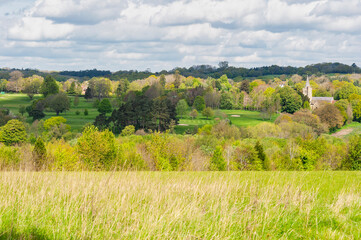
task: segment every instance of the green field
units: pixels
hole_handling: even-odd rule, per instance
[[[233,124],[237,126],[252,126],[265,121],[274,122],[278,115],[274,115],[271,120],[263,120],[259,112],[255,111],[237,110],[220,110],[225,116],[215,116],[209,119],[208,119],[200,114],[197,118],[193,119],[187,113],[183,118],[180,117],[179,125],[175,127],[176,133],[183,133],[188,129],[192,130],[196,126],[201,127],[207,124],[214,124],[219,119],[228,118],[231,122]],[[79,105],[75,107],[73,104],[74,100],[74,96],[70,96],[72,104],[70,110],[60,115],[67,119],[67,124],[70,125],[72,130],[79,131],[85,124],[94,122],[95,117],[100,113],[92,106],[94,102],[90,101],[86,101],[83,97],[79,97]],[[21,105],[26,106],[30,105],[30,98],[25,94],[2,94],[0,97],[0,107],[5,107],[10,109],[16,115]],[[55,112],[49,111],[45,111],[46,116],[45,119],[56,116]],[[84,116],[84,109],[88,109],[89,112],[89,116]],[[27,122],[31,123],[32,119],[28,117]],[[35,99],[42,97],[38,95],[33,98]],[[76,115],[76,111],[80,111],[80,115]],[[232,115],[239,115],[239,117],[232,117]],[[27,113],[25,113],[26,117]]]
[[[0,239],[361,239],[361,172],[172,172],[119,172],[113,173],[67,172],[0,172]]]
[[[214,117],[208,119],[200,114],[199,114],[197,118],[192,119],[189,115],[189,113],[182,118],[181,116],[177,116],[180,118],[179,124],[181,125],[175,128],[177,133],[182,133],[188,129],[192,130],[196,126],[201,127],[207,124],[215,124],[217,121],[217,119],[222,119],[226,118],[230,120],[232,124],[241,127],[253,126],[263,122],[274,122],[278,115],[275,114],[271,119],[272,120],[266,119],[264,120],[260,114],[261,113],[256,111],[238,110],[221,110],[222,113],[226,115],[220,116],[215,115]]]
[[[71,102],[71,106],[70,110],[60,114],[60,115],[67,119],[67,124],[70,125],[72,130],[78,131],[87,123],[93,123],[95,118],[99,113],[92,105],[94,103],[91,101],[86,101],[83,97],[79,97],[79,106],[74,106],[73,104],[74,100],[74,96],[70,96]],[[2,94],[0,97],[0,107],[4,107],[10,109],[11,113],[17,114],[19,109],[20,105],[26,106],[30,105],[30,101],[29,97],[25,94]],[[47,119],[51,117],[56,116],[56,113],[52,111],[45,111],[46,117],[43,119]],[[83,111],[87,108],[89,115],[85,116]],[[33,118],[28,117],[27,122],[31,123]],[[36,99],[42,97],[38,95],[33,98]],[[76,115],[76,111],[80,111],[80,115]],[[29,114],[25,113],[25,117]]]

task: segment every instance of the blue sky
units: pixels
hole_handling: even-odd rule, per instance
[[[128,69],[144,70],[149,68],[153,71],[203,64],[217,65],[221,61],[228,61],[230,65],[248,67],[276,64],[281,65],[303,66],[312,63],[337,61],[349,64],[354,62],[361,66],[361,0],[322,0],[318,1],[308,0],[183,0],[17,0],[0,0],[0,67],[23,68],[35,68],[43,70],[55,70],[108,69],[113,71]]]

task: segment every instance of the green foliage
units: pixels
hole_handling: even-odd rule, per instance
[[[102,100],[99,104],[98,108],[98,112],[101,112],[99,113],[104,114],[112,112],[112,107],[110,102],[108,98],[106,98]]]
[[[35,167],[36,170],[41,170],[44,164],[45,164],[46,152],[45,144],[42,138],[40,137],[38,137],[34,145],[33,153],[32,151]]]
[[[76,107],[79,105],[79,97],[77,94],[74,99],[73,105]]]
[[[204,110],[205,106],[205,102],[204,97],[200,96],[197,96],[194,101],[193,106],[198,112],[200,112]]]
[[[277,92],[280,94],[282,111],[283,112],[291,113],[291,114],[297,111],[301,108],[302,104],[302,99],[300,95],[294,90],[291,88],[287,86],[282,88]]]
[[[76,148],[73,147],[62,139],[60,140],[52,141],[47,144],[47,159],[49,159],[49,169],[55,171],[78,171],[83,169],[87,168],[81,165],[83,164],[80,162]]]
[[[223,109],[233,109],[233,99],[232,95],[228,92],[225,92],[221,94],[220,103],[220,108]]]
[[[87,99],[87,100],[92,98],[93,97],[91,88],[87,87],[86,91],[85,92],[84,98]]]
[[[208,119],[209,117],[213,117],[214,116],[214,112],[212,108],[208,107],[206,108],[202,111],[202,115],[203,115]]]
[[[17,169],[17,166],[20,161],[20,149],[12,146],[5,146],[0,144],[0,170],[4,170]]]
[[[131,141],[122,143],[118,145],[116,160],[120,170],[146,170],[148,169],[146,164],[142,156],[137,152],[137,148],[135,143]]]
[[[257,141],[255,147],[255,149],[257,153],[258,158],[261,162],[262,166],[262,169],[265,169],[265,165],[266,163],[267,157],[264,151],[263,147],[260,142],[261,141]]]
[[[58,126],[63,123],[63,124],[66,123],[67,120],[63,117],[59,116],[60,117],[52,117],[44,121],[44,125],[43,123],[44,129],[48,131],[52,129],[53,127]]]
[[[89,115],[89,113],[87,109],[84,110],[84,114],[85,116]]]
[[[48,75],[45,79],[41,86],[40,92],[46,97],[49,95],[56,94],[59,92],[59,87],[56,81],[52,76]]]
[[[185,99],[181,99],[177,104],[176,109],[176,113],[181,116],[183,117],[183,115],[185,115],[189,107]]]
[[[130,125],[126,126],[123,130],[122,129],[121,136],[129,136],[134,134],[135,132],[135,127],[133,125]]]
[[[351,94],[357,94],[358,92],[357,87],[356,87],[351,83],[345,82],[343,86],[335,93],[335,99],[337,100],[344,99],[348,99]]]
[[[214,151],[210,162],[210,170],[213,171],[225,171],[227,167],[227,164],[223,156],[223,150],[221,146],[217,146]]]
[[[27,138],[27,135],[24,124],[18,120],[14,119],[8,121],[7,124],[0,128],[0,142],[2,142],[6,145],[12,145],[25,142]]]
[[[192,118],[193,119],[197,117],[198,115],[198,111],[195,109],[193,109],[190,113],[190,115]]]
[[[166,79],[164,74],[161,74],[160,76],[160,80],[159,81],[162,87],[164,88],[166,84]]]
[[[303,108],[309,110],[311,109],[309,101],[305,101],[303,105]]]
[[[116,147],[114,134],[107,129],[101,132],[94,126],[90,126],[83,131],[82,136],[78,139],[77,144],[77,149],[79,156],[81,160],[89,170],[94,170],[111,169],[113,166],[116,154]]]
[[[353,110],[353,116],[355,121],[360,122],[361,122],[361,101],[359,101]]]
[[[348,156],[347,157],[342,164],[342,168],[348,170],[357,170],[357,171],[361,170],[361,136],[359,135],[352,137],[350,140],[348,152]]]
[[[26,111],[26,107],[23,105],[22,104],[19,108],[19,113],[23,116]]]
[[[64,92],[60,92],[60,93],[47,97],[48,106],[57,113],[56,114],[56,115],[70,109],[70,100],[68,96]]]

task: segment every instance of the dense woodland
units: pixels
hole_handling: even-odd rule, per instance
[[[344,74],[361,73],[361,69],[356,64],[348,65],[340,63],[321,63],[309,65],[304,67],[280,66],[276,65],[252,68],[235,67],[229,66],[228,62],[220,62],[218,67],[207,65],[199,65],[186,68],[178,68],[168,71],[164,70],[160,72],[152,72],[149,70],[144,71],[130,70],[122,70],[112,73],[106,70],[99,70],[95,69],[91,70],[75,71],[45,72],[34,69],[0,69],[0,79],[4,79],[8,80],[11,78],[10,73],[14,71],[21,71],[25,77],[29,77],[33,75],[38,75],[44,77],[50,74],[58,81],[65,81],[69,78],[73,77],[81,81],[88,80],[93,77],[105,77],[113,80],[128,79],[130,82],[135,80],[147,78],[152,75],[163,75],[174,74],[177,69],[180,73],[180,74],[187,77],[191,76],[199,78],[207,78],[209,77],[218,78],[225,74],[230,78],[236,81],[240,81],[244,78],[262,78],[269,79],[268,75],[291,75],[295,74],[302,75],[310,75],[314,74],[319,76],[323,74],[338,73]]]
[[[356,65],[350,66],[339,64],[318,64],[301,68],[284,68],[275,66],[245,70],[244,74],[240,73],[242,69],[230,67],[225,61],[217,68],[199,66],[187,69],[178,69],[171,73],[152,74],[143,78],[131,81],[119,72],[107,77],[99,76],[108,72],[89,71],[65,73],[79,76],[59,81],[51,74],[44,76],[37,72],[12,70],[6,73],[0,81],[0,91],[14,94],[23,93],[29,97],[29,105],[20,107],[17,112],[2,107],[0,113],[0,169],[71,170],[272,170],[316,170],[361,169],[361,136],[338,138],[329,135],[353,121],[361,122],[361,94],[359,69]],[[63,114],[78,104],[80,98],[90,103],[99,111],[92,124],[84,124],[82,131],[73,131]],[[240,127],[233,124],[221,111],[226,109],[257,111],[265,121],[277,116],[275,123],[265,122],[254,126]],[[337,101],[333,104],[325,104],[311,111],[309,99],[302,94],[302,89],[305,85],[306,73],[310,75],[313,96],[333,96]],[[183,117],[195,118],[200,115],[214,120],[215,124],[207,124],[188,129],[185,134],[175,134],[174,129]],[[76,113],[79,117],[88,115],[88,108]],[[267,78],[257,78],[251,71],[260,71],[258,76],[267,75]],[[49,112],[56,112],[56,117],[46,118]],[[101,74],[88,78],[87,74]],[[203,73],[205,78],[199,77]],[[0,108],[2,99],[0,94]]]

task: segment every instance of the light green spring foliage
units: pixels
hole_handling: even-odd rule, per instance
[[[135,127],[133,125],[129,125],[127,126],[122,130],[121,135],[122,136],[129,136],[135,133]]]
[[[59,116],[60,117],[52,117],[44,121],[44,128],[45,130],[49,130],[53,128],[54,126],[58,126],[63,123],[64,124],[65,124],[67,120],[63,117]]]
[[[227,165],[223,156],[223,150],[221,146],[217,146],[212,156],[210,164],[210,170],[213,171],[225,171],[227,167]]]
[[[115,159],[116,153],[115,139],[114,134],[107,129],[101,132],[94,126],[90,126],[83,131],[82,136],[78,139],[77,144],[77,149],[79,156],[82,161],[89,169],[94,170],[111,169]]]
[[[20,161],[20,157],[19,148],[18,148],[11,146],[1,146],[0,144],[0,170],[4,170],[17,169],[17,166]]]
[[[162,171],[182,170],[182,168],[186,160],[186,153],[183,151],[187,150],[183,144],[184,142],[180,139],[172,137],[168,133],[163,134],[158,132],[156,132],[151,135],[151,140],[146,143],[146,147],[153,160],[155,170]]]
[[[18,120],[14,119],[9,121],[8,121],[6,125],[5,125],[0,128],[0,142],[2,142],[7,145],[12,145],[25,142],[27,138],[27,135],[24,124]]]

